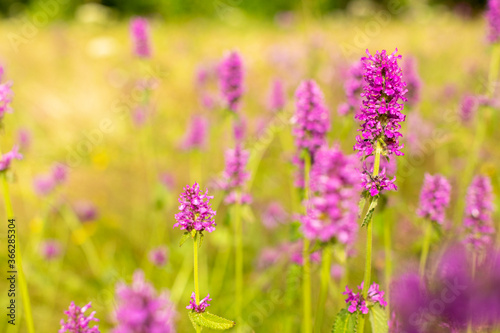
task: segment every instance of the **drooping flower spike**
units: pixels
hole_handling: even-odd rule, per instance
[[[83,307],[76,306],[74,302],[71,302],[69,309],[63,312],[68,316],[66,322],[63,318],[60,323],[61,327],[58,333],[100,333],[97,325],[90,327],[92,321],[98,322],[100,320],[94,317],[96,312],[94,311],[87,316],[86,317],[85,312],[91,307],[91,303],[89,303]]]
[[[445,221],[445,211],[450,202],[450,196],[451,186],[445,177],[438,174],[433,176],[429,174],[425,174],[424,182],[420,196],[420,205],[416,213],[421,217],[428,219],[439,224],[443,224]]]
[[[209,294],[204,298],[201,300],[199,304],[196,304],[195,293],[196,292],[193,292],[188,306],[186,306],[186,309],[189,309],[195,312],[200,313],[205,312],[206,308],[210,306],[209,301],[212,301]]]
[[[240,106],[240,100],[243,93],[243,78],[244,74],[243,69],[243,65],[241,57],[238,53],[234,51],[226,54],[219,66],[218,75],[219,73],[219,81],[222,97],[224,98],[226,106],[230,111],[237,112]]]
[[[495,232],[492,217],[492,213],[494,208],[493,203],[493,195],[491,182],[490,178],[483,176],[475,176],[467,191],[464,224],[466,231],[466,235],[465,242],[471,245],[474,250],[481,250],[492,243],[492,234]]]
[[[208,195],[208,190],[206,190],[204,194],[196,182],[192,187],[188,185],[184,188],[184,192],[180,196],[178,200],[180,204],[179,207],[179,213],[175,214],[176,223],[174,224],[174,228],[177,227],[188,232],[195,230],[200,232],[206,230],[210,232],[214,231],[216,225],[214,217],[217,213],[211,209],[210,201],[214,197]]]
[[[148,21],[144,18],[138,17],[131,20],[130,30],[134,48],[134,52],[137,57],[144,58],[151,58],[151,51],[149,30],[149,26]]]

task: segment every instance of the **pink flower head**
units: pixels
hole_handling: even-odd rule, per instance
[[[282,81],[280,80],[274,80],[272,83],[269,96],[269,107],[270,111],[275,112],[281,111],[284,107],[286,102],[285,97],[285,93]]]
[[[492,44],[500,41],[500,0],[488,0],[486,16],[489,26],[488,37],[488,41]]]
[[[33,185],[35,193],[40,196],[45,196],[52,192],[56,186],[56,184],[54,181],[53,177],[50,175],[41,175],[36,177],[35,177],[33,181]]]
[[[165,246],[159,246],[159,247],[152,249],[149,253],[148,257],[150,262],[154,264],[155,266],[160,267],[164,266],[166,264],[167,258],[167,250]]]
[[[61,252],[61,247],[60,243],[56,240],[45,240],[41,245],[41,253],[42,257],[46,260],[52,260],[60,256]]]
[[[417,62],[414,57],[406,57],[406,58],[403,64],[404,74],[404,78],[407,85],[407,92],[405,96],[408,101],[408,105],[411,107],[415,107],[420,101],[421,80],[418,74]]]
[[[241,144],[237,144],[235,149],[228,149],[225,153],[226,166],[223,175],[222,186],[228,193],[225,202],[228,203],[233,203],[238,200],[237,196],[240,195],[242,200],[239,201],[242,203],[247,203],[251,198],[247,193],[242,192],[245,184],[249,177],[249,173],[245,170],[249,157],[249,153],[245,150],[243,150]]]
[[[362,105],[362,101],[361,94],[363,91],[364,80],[363,79],[363,74],[364,70],[362,62],[356,62],[349,68],[348,75],[345,81],[344,85],[344,89],[347,100],[347,102],[339,106],[338,111],[339,115],[346,115],[350,113],[357,113]]]
[[[282,206],[279,202],[271,202],[267,207],[262,216],[262,222],[265,227],[270,230],[274,229],[281,224],[283,224],[288,217],[288,215]]]
[[[17,139],[19,143],[21,150],[25,150],[29,149],[30,145],[31,145],[32,137],[31,133],[28,129],[24,128],[20,128],[17,134]]]
[[[210,232],[214,231],[216,226],[214,218],[217,213],[211,209],[210,201],[214,197],[208,195],[208,189],[204,194],[200,189],[199,184],[195,183],[191,188],[188,184],[184,189],[184,191],[180,196],[178,200],[180,204],[179,209],[179,213],[175,214],[176,223],[174,224],[174,228],[179,226],[181,230],[186,230],[188,233],[194,230],[202,232],[202,231],[206,230]]]
[[[460,107],[460,117],[463,123],[470,123],[471,121],[474,117],[477,111],[479,104],[479,102],[478,97],[470,94],[467,94],[463,96]]]
[[[225,100],[226,106],[230,111],[237,112],[240,105],[240,100],[243,93],[243,78],[244,76],[242,60],[240,55],[236,52],[230,52],[225,55],[219,66],[218,70],[220,87],[222,96]]]
[[[167,293],[158,294],[153,286],[145,280],[143,272],[139,270],[134,273],[131,286],[121,283],[116,287],[116,296],[118,305],[115,314],[117,325],[112,331],[112,333],[149,332],[175,333],[174,319],[176,315],[175,307],[168,297]]]
[[[79,200],[73,204],[73,208],[75,213],[80,221],[81,223],[90,222],[96,220],[98,217],[98,211],[96,207],[92,202],[84,200]]]
[[[0,84],[0,120],[4,118],[5,113],[11,113],[12,109],[10,105],[12,101],[12,99],[13,93],[11,88],[12,86],[12,82],[11,81],[4,83]],[[1,71],[3,75],[3,68],[1,68]]]
[[[11,162],[15,159],[21,160],[23,157],[23,155],[19,153],[19,149],[17,145],[15,145],[12,149],[12,150],[4,154],[0,157],[0,171],[5,171],[9,169]]]
[[[387,303],[384,299],[384,292],[379,289],[379,285],[375,283],[372,284],[369,289],[367,295],[367,299],[365,300],[361,292],[363,288],[363,283],[357,288],[361,291],[355,293],[346,286],[346,290],[342,294],[347,295],[347,299],[344,301],[349,305],[347,310],[351,313],[358,311],[363,314],[368,314],[369,308],[377,303],[386,308]]]
[[[55,182],[55,183],[60,184],[64,183],[67,179],[68,169],[65,165],[59,163],[55,163],[57,164],[54,164],[51,171],[52,171],[52,177]]]
[[[206,308],[211,305],[208,302],[213,300],[209,297],[209,293],[205,298],[203,298],[198,305],[197,303],[196,305],[195,292],[193,292],[188,306],[186,306],[186,309],[189,309],[195,312],[200,313],[205,312]]]
[[[62,333],[100,333],[97,325],[90,327],[92,321],[98,322],[100,320],[94,317],[96,312],[94,310],[88,317],[84,314],[91,306],[90,301],[88,304],[81,308],[75,305],[72,301],[68,310],[63,312],[69,317],[66,322],[63,318],[60,323],[62,328],[57,332]]]
[[[493,192],[490,178],[483,176],[475,176],[467,191],[464,224],[467,234],[465,241],[469,244],[476,250],[481,250],[492,243],[492,234],[495,232],[492,217],[492,213],[494,209],[493,202]]]
[[[181,146],[183,150],[202,149],[206,146],[206,141],[208,125],[208,120],[202,116],[197,115],[192,117],[191,122],[186,132]]]
[[[433,176],[426,173],[420,196],[420,205],[417,214],[422,217],[441,224],[445,223],[445,212],[450,202],[450,196],[451,186],[445,177],[438,174]]]
[[[234,120],[233,127],[233,131],[234,137],[236,142],[241,142],[244,140],[247,130],[247,124],[246,120],[243,116],[239,116],[238,118]]]
[[[135,55],[141,58],[150,58],[151,56],[150,40],[149,31],[149,26],[148,22],[145,18],[137,17],[132,19],[130,26],[130,30],[131,36],[134,46],[134,51]]]

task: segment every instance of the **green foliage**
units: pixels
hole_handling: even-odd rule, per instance
[[[358,316],[357,312],[351,313],[346,309],[342,309],[337,315],[332,329],[332,333],[357,333]]]
[[[195,329],[198,327],[204,327],[216,330],[225,330],[231,328],[235,325],[235,322],[215,315],[208,312],[198,313],[193,311],[189,311],[188,314],[191,321]]]
[[[374,197],[372,197],[372,198],[367,212],[363,220],[361,227],[366,226],[370,223],[372,217],[375,209],[378,203],[378,195]]]
[[[181,238],[179,243],[179,247],[180,247],[186,242],[189,237],[190,239],[191,234],[190,233],[186,231]]]
[[[378,305],[376,305],[371,308],[370,309],[369,316],[372,328],[372,332],[375,333],[387,333],[388,331],[388,322],[387,315],[385,309]]]

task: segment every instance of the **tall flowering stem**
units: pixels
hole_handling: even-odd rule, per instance
[[[310,246],[310,240],[306,237],[304,237],[303,244],[302,256],[303,260],[303,281],[302,285],[303,307],[303,329],[302,327],[304,333],[310,333],[312,330],[312,323],[311,314],[312,310],[311,291],[311,269],[309,248]],[[310,196],[309,189],[310,177],[311,161],[311,157],[309,153],[305,153],[304,164],[304,179],[305,199],[308,203]],[[307,213],[307,206],[306,208],[306,215]]]
[[[195,298],[196,304],[200,304],[199,279],[198,281],[198,238],[196,234],[195,233],[195,237],[193,237],[193,264],[194,284],[194,288]],[[201,327],[197,326],[196,329],[197,333],[201,332]]]

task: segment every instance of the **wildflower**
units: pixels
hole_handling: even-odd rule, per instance
[[[151,56],[150,40],[149,31],[149,26],[148,22],[145,18],[137,17],[132,19],[130,27],[131,36],[134,44],[134,51],[135,55],[141,58],[150,58]]]
[[[238,201],[241,203],[249,203],[252,197],[248,194],[243,192],[243,188],[249,177],[249,173],[245,169],[250,154],[245,150],[243,150],[241,144],[237,144],[235,149],[230,149],[225,152],[225,156],[226,166],[223,175],[222,186],[228,193],[225,200],[226,203],[234,203]]]
[[[297,89],[295,96],[296,100],[296,110],[292,121],[294,125],[293,132],[295,139],[296,147],[300,150],[305,150],[313,157],[317,150],[325,144],[326,140],[326,134],[330,127],[329,112],[324,102],[323,94],[314,80],[308,80],[302,82]]]
[[[238,118],[234,120],[233,127],[233,131],[234,137],[236,142],[242,142],[246,134],[247,128],[247,124],[246,120],[243,116],[239,116]]]
[[[203,149],[206,144],[206,139],[207,133],[208,121],[205,117],[201,116],[194,116],[191,120],[189,127],[187,130],[181,146],[183,150],[199,149]]]
[[[84,314],[91,306],[90,301],[88,304],[81,308],[75,305],[72,301],[68,310],[63,312],[68,316],[66,323],[63,318],[60,323],[61,327],[58,333],[98,333],[100,332],[97,325],[90,327],[91,321],[99,322],[99,319],[95,318],[95,310],[88,316]]]
[[[500,41],[500,0],[488,0],[486,16],[489,26],[488,37],[488,41],[493,44]]]
[[[400,122],[405,121],[405,115],[401,112],[403,108],[402,101],[406,101],[406,83],[402,81],[402,71],[398,64],[397,60],[402,58],[394,52],[388,56],[385,50],[372,55],[367,51],[368,57],[362,58],[365,83],[362,96],[365,98],[360,112],[354,117],[361,122],[361,134],[356,137],[357,142],[353,148],[358,151],[358,156],[368,157],[374,154],[377,144],[380,144],[382,149],[381,154],[388,157],[392,155],[401,156],[403,145],[399,143],[399,138],[403,136],[399,131],[401,127]],[[364,170],[363,186],[372,196],[376,195],[382,190],[397,190],[394,180],[389,180],[384,173],[373,177]]]
[[[175,178],[172,174],[167,172],[163,172],[163,173],[159,175],[159,179],[161,184],[167,188],[168,190],[172,190],[175,186]]]
[[[0,157],[0,171],[5,171],[9,169],[11,162],[15,159],[21,160],[23,157],[23,155],[19,153],[19,149],[17,145],[15,145],[12,149],[12,150],[4,154]]]
[[[195,312],[200,313],[205,312],[206,308],[211,305],[208,302],[212,300],[209,296],[209,294],[204,298],[201,300],[199,304],[196,304],[195,293],[196,292],[193,292],[188,306],[186,306],[186,309],[190,309]]]
[[[54,165],[53,166],[51,172],[53,180],[56,182],[54,183],[60,184],[64,183],[67,179],[67,177],[68,171],[66,166],[62,164],[58,163]]]
[[[223,59],[219,66],[219,71],[218,69],[220,87],[222,95],[225,100],[227,109],[234,112],[239,110],[240,99],[243,93],[243,76],[244,76],[241,56],[236,52],[229,52]]]
[[[73,209],[78,218],[82,223],[96,220],[98,217],[98,212],[96,207],[92,202],[84,200],[76,201],[73,205]]]
[[[270,92],[269,97],[269,107],[270,111],[275,112],[277,112],[283,109],[285,105],[285,94],[283,84],[281,80],[274,80],[272,83]]]
[[[42,257],[46,260],[51,260],[56,258],[60,256],[61,252],[61,247],[59,242],[55,240],[45,240],[41,245],[41,253]]]
[[[271,230],[276,228],[278,225],[283,223],[288,216],[286,212],[282,206],[279,202],[271,202],[267,207],[263,214],[261,219],[263,224],[266,228]]]
[[[356,171],[357,163],[354,156],[345,156],[337,147],[329,148],[324,147],[317,152],[315,162],[312,167],[310,180],[312,196],[310,200],[307,215],[302,218],[304,237],[323,242],[328,242],[334,239],[343,244],[353,244],[358,229],[357,218],[359,195],[360,188],[358,175]]]
[[[184,192],[180,196],[178,200],[180,204],[179,209],[179,213],[175,214],[176,223],[174,224],[174,228],[179,226],[181,230],[185,230],[189,232],[193,230],[200,231],[200,232],[206,230],[210,232],[214,231],[216,225],[214,219],[216,212],[211,209],[210,201],[214,197],[208,195],[208,189],[204,194],[200,189],[198,184],[194,183],[192,187],[188,185],[184,188]]]
[[[344,89],[347,100],[347,102],[339,106],[338,111],[339,115],[346,115],[349,113],[356,113],[361,108],[362,104],[361,94],[363,91],[363,87],[364,83],[363,78],[363,62],[356,62],[349,68],[348,75],[344,83]]]
[[[422,217],[443,225],[445,218],[445,211],[450,202],[450,196],[451,186],[445,177],[440,175],[435,175],[425,174],[425,177],[420,196],[420,205],[417,214]]]
[[[52,166],[50,173],[36,176],[33,181],[33,185],[35,193],[40,196],[45,196],[51,193],[58,185],[62,185],[67,179],[68,170],[66,166],[59,163],[57,163]]]
[[[467,234],[465,241],[471,245],[475,250],[479,250],[490,244],[492,241],[492,235],[494,232],[494,228],[492,219],[493,205],[493,197],[491,181],[487,176],[475,176],[467,191],[464,224]]]
[[[28,129],[24,128],[22,128],[18,130],[17,135],[17,139],[19,143],[21,150],[25,150],[29,149],[30,145],[31,145],[32,137],[31,133]]]
[[[167,251],[166,247],[162,246],[159,246],[159,247],[152,249],[149,253],[148,257],[151,263],[152,263],[158,267],[161,267],[165,265],[167,260]]]
[[[418,104],[420,100],[421,80],[419,76],[418,76],[416,59],[412,57],[407,57],[403,64],[405,82],[407,83],[407,93],[405,96],[407,99],[409,107],[414,107]]]
[[[0,84],[0,120],[4,118],[5,113],[11,113],[12,109],[10,105],[12,101],[13,93],[11,87],[12,87],[12,83],[13,82],[10,81],[3,83]],[[3,67],[0,67],[0,82],[1,80],[4,72]]]
[[[387,302],[384,299],[384,292],[379,289],[379,285],[375,283],[372,284],[369,289],[367,295],[367,299],[365,300],[361,293],[363,286],[363,282],[358,288],[360,292],[355,293],[346,286],[346,290],[342,294],[347,295],[347,299],[345,301],[349,305],[347,310],[351,313],[355,313],[357,310],[363,314],[368,314],[369,308],[377,303],[383,307],[387,306]]]
[[[140,332],[158,332],[171,333],[175,332],[174,319],[176,315],[175,306],[169,299],[166,293],[157,294],[155,288],[145,280],[143,272],[139,270],[134,273],[132,284],[129,286],[124,283],[120,283],[116,289],[116,294],[118,306],[115,312],[115,317],[118,324],[112,332],[117,333]]]

